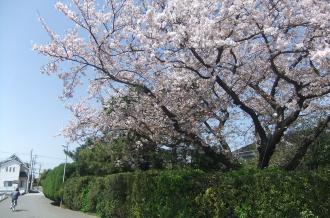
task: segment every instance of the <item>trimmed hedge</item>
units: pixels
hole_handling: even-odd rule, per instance
[[[216,185],[208,188],[202,193],[198,195],[196,199],[199,203],[198,213],[197,217],[290,217],[328,217],[330,206],[330,198],[329,189],[330,175],[329,171],[309,172],[292,172],[270,171],[251,171],[244,174],[237,172],[231,173],[222,178],[218,175]]]
[[[61,164],[48,172],[47,176],[41,181],[41,184],[43,188],[43,192],[46,197],[54,201],[55,202],[60,202],[61,198],[61,189],[63,181],[63,176],[64,164]]]
[[[44,179],[41,180],[41,184],[43,188],[43,192],[46,197],[52,200],[56,203],[59,203],[61,199],[62,193],[63,180],[64,164],[60,164],[60,165],[56,167],[48,172]],[[69,178],[74,173],[75,169],[73,164],[67,164],[66,171],[66,178]]]
[[[243,170],[226,173],[206,173],[196,170],[180,170],[176,171],[153,171],[115,174],[103,177],[75,177],[68,180],[63,188],[64,202],[69,208],[96,213],[105,218],[114,217],[139,217],[143,218],[164,217],[238,217],[317,217],[321,218],[326,217],[330,214],[330,197],[329,188],[330,174],[329,170],[325,170],[302,172],[285,172],[278,170]]]

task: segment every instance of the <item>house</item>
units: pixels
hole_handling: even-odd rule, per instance
[[[233,150],[233,155],[238,159],[244,161],[250,160],[257,157],[257,149],[256,144],[250,144],[245,146],[244,146],[234,151]]]
[[[0,163],[0,193],[3,192],[10,192],[16,189],[17,188],[19,188],[20,192],[22,192],[26,193],[27,191],[28,184],[29,164],[25,163],[18,157],[14,154],[7,159],[1,162]]]

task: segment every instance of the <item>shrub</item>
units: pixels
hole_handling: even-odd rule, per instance
[[[96,208],[97,213],[102,217],[126,217],[126,213],[128,209],[130,193],[133,179],[133,174],[129,173],[120,173],[104,177],[103,179],[99,181],[99,185],[97,202],[98,204]]]
[[[59,203],[61,199],[62,193],[63,178],[64,164],[62,164],[58,166],[51,170],[47,171],[47,173],[41,181],[41,184],[43,188],[43,192],[46,197],[52,200],[56,203]],[[74,166],[71,164],[67,164],[66,173],[66,178],[70,177],[73,174],[74,170]]]
[[[130,199],[131,209],[130,217],[191,217],[195,211],[193,209],[195,205],[194,197],[203,190],[204,183],[206,178],[203,172],[196,170],[183,170],[179,171],[172,171],[150,172],[135,174],[135,178],[132,190],[132,195]]]
[[[63,169],[64,165],[62,164],[52,170],[49,171],[46,176],[41,182],[43,188],[43,192],[47,198],[48,198],[56,202],[60,202],[61,196],[61,188],[63,181]]]
[[[66,182],[64,187],[63,188],[63,200],[67,206],[68,206],[72,209],[86,211],[86,212],[91,210],[91,206],[89,204],[87,196],[90,190],[90,186],[92,183],[92,178],[90,177],[73,177]]]
[[[209,188],[203,193],[199,194],[196,198],[199,206],[196,210],[200,217],[327,217],[329,213],[330,203],[330,197],[328,189],[330,180],[329,171],[309,172],[285,172],[278,170],[266,170],[260,171],[256,170],[248,172],[244,171],[218,175],[216,186]]]
[[[67,181],[63,190],[65,203],[71,208],[85,211],[96,212],[102,217],[144,217],[148,218],[159,217],[169,218],[176,217],[240,217],[300,217],[304,218],[317,217],[327,217],[330,212],[330,195],[328,191],[330,176],[330,172],[326,170],[321,170],[313,172],[285,172],[274,169],[267,170],[243,170],[226,173],[206,173],[196,170],[154,171],[115,174],[104,177],[94,178],[87,177],[79,178],[72,178]]]

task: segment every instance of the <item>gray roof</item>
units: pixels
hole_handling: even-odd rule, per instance
[[[234,156],[236,156],[238,158],[252,158],[256,156],[257,156],[257,145],[255,144],[248,144],[250,145],[246,145],[234,151],[233,152]]]
[[[15,161],[28,168],[28,165],[21,160],[16,154],[11,155],[9,158],[8,158],[5,160],[0,162],[0,166],[11,161]]]

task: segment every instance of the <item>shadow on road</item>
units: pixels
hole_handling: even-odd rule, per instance
[[[60,207],[58,206],[60,206],[60,202],[51,202],[50,204],[54,206]]]
[[[17,209],[13,212],[23,212],[28,210],[21,209]]]

